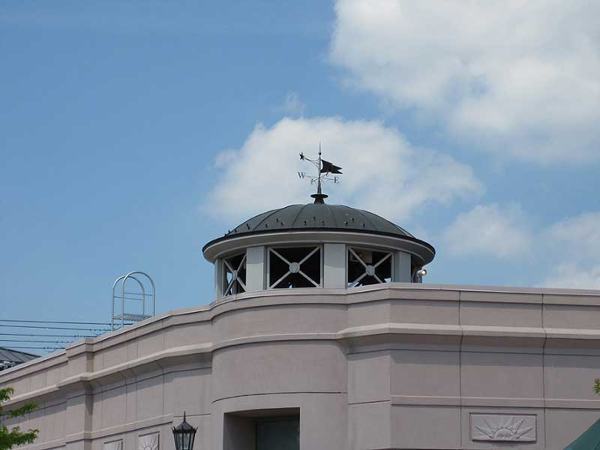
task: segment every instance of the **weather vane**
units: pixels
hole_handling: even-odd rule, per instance
[[[303,179],[308,178],[311,182],[311,184],[317,184],[317,193],[310,196],[315,199],[315,203],[324,204],[324,199],[328,197],[327,195],[322,193],[322,182],[327,181],[331,181],[336,184],[340,183],[337,174],[342,174],[341,170],[342,168],[335,165],[328,161],[322,159],[321,145],[319,142],[319,148],[318,159],[311,159],[307,157],[302,153],[299,154],[301,160],[311,162],[317,169],[317,176],[312,176],[305,173],[307,172],[298,172],[299,178]]]

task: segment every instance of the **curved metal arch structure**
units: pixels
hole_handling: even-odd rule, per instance
[[[137,322],[144,320],[155,315],[156,301],[156,290],[154,281],[147,273],[140,271],[133,271],[117,278],[114,282],[112,288],[112,301],[111,330],[122,328],[128,323]],[[130,292],[126,291],[127,281],[131,279],[136,282],[139,287],[141,292]],[[126,308],[128,304],[126,300],[130,301],[141,302],[141,313],[139,308],[128,311]],[[116,305],[119,300],[121,305],[120,314],[116,314]],[[140,280],[140,274],[147,284],[149,282],[151,289],[147,291],[145,283]],[[120,296],[116,287],[120,284]]]

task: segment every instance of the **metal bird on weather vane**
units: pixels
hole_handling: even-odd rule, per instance
[[[328,197],[327,195],[322,193],[322,182],[327,181],[331,181],[336,184],[340,183],[337,174],[342,174],[341,167],[337,166],[330,162],[322,159],[321,145],[319,142],[319,148],[318,159],[311,159],[307,157],[302,153],[299,154],[301,160],[311,162],[317,169],[318,176],[307,175],[306,172],[298,172],[299,178],[303,179],[308,178],[311,182],[311,184],[317,184],[317,193],[310,196],[315,199],[314,203],[322,204],[324,203],[324,199]]]

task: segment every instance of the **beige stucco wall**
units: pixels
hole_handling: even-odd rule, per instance
[[[174,449],[170,426],[178,424],[185,410],[190,423],[199,427],[195,450],[253,448],[223,438],[247,422],[225,418],[291,411],[300,411],[302,450],[421,448],[428,449],[489,449],[501,445],[491,440],[475,440],[474,424],[508,419],[534,425],[527,442],[502,443],[510,448],[561,449],[600,417],[600,399],[592,393],[593,380],[600,375],[600,291],[587,291],[422,285],[396,283],[352,289],[304,289],[260,292],[227,298],[209,306],[169,312],[126,329],[71,344],[67,349],[1,373],[0,385],[15,387],[14,404],[33,399],[41,407],[19,425],[41,429],[39,438],[28,450],[64,449],[103,450],[106,443],[122,439],[124,449],[137,450],[139,436],[158,431],[161,450]]]

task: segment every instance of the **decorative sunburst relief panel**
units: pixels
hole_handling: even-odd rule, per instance
[[[139,436],[138,446],[138,450],[159,450],[159,433],[158,432]]]
[[[123,446],[123,442],[122,440],[118,440],[116,441],[108,442],[104,443],[104,450],[122,450]]]
[[[537,424],[535,415],[486,414],[470,414],[471,432],[471,439],[475,441],[510,442],[536,442],[537,438]]]

